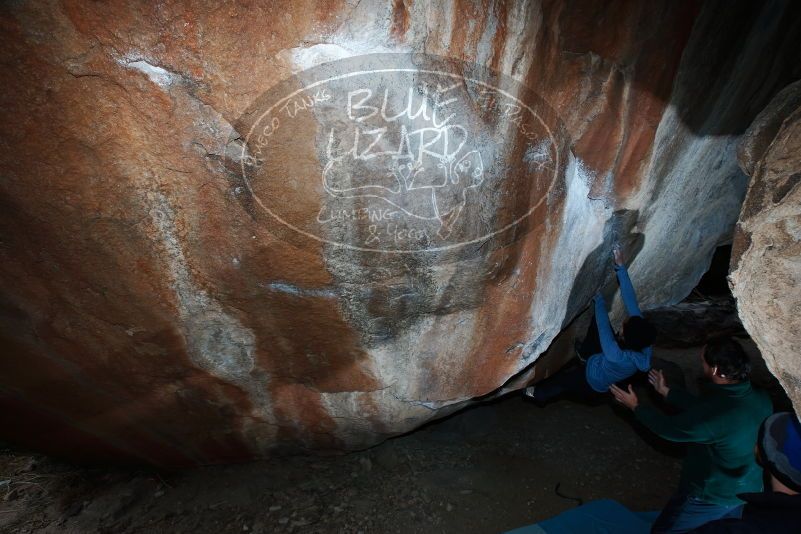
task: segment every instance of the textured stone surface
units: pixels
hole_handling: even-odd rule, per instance
[[[609,275],[609,246],[618,239],[636,253],[630,269],[645,308],[679,302],[698,281],[718,243],[729,239],[747,183],[734,158],[738,138],[772,96],[792,80],[798,47],[798,6],[788,3],[655,1],[646,2],[533,1],[529,2],[273,2],[223,5],[182,2],[53,2],[5,4],[2,8],[0,162],[0,397],[3,437],[76,457],[110,456],[174,465],[241,459],[280,450],[340,450],[366,446],[448,413],[478,397],[492,396],[555,370],[568,352],[570,324]],[[271,86],[322,61],[375,53],[421,52],[476,63],[512,77],[550,105],[571,140],[556,179],[521,232],[499,246],[473,248],[454,261],[434,263],[425,251],[409,255],[348,255],[333,246],[296,246],[259,206],[227,164],[242,116]],[[322,168],[323,142],[297,150],[297,169]],[[323,198],[288,199],[292,213],[316,215]],[[485,144],[509,151],[520,138],[512,134]],[[519,191],[495,189],[512,199]]]
[[[736,230],[730,282],[744,326],[756,342],[771,372],[777,376],[793,403],[796,413],[801,414],[801,290],[801,175],[801,84],[795,83],[782,92],[749,129],[746,140],[758,139],[763,148],[749,166],[754,172]],[[789,100],[797,102],[794,108],[782,105]]]
[[[801,105],[801,80],[788,85],[777,94],[764,110],[762,110],[741,138],[737,150],[738,163],[743,171],[750,176],[754,175],[757,165],[776,136],[784,121],[791,113]]]
[[[682,302],[675,305],[652,309],[644,312],[645,317],[657,328],[657,337],[656,344],[662,347],[696,347],[704,344],[709,340],[718,336],[744,335],[743,326],[738,316],[734,299],[729,296],[699,300],[694,300]]]

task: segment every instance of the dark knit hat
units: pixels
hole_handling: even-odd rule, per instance
[[[793,491],[801,492],[801,424],[795,414],[784,412],[770,415],[761,426],[758,441],[759,452],[766,469],[783,484]]]

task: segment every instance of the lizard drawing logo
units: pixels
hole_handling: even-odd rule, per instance
[[[434,221],[438,224],[437,235],[444,240],[451,234],[468,201],[467,192],[480,186],[484,180],[484,164],[479,150],[466,150],[467,131],[460,125],[448,125],[440,128],[427,127],[409,131],[405,126],[401,127],[396,150],[386,145],[396,146],[387,135],[387,128],[364,131],[356,129],[353,147],[343,154],[335,155],[334,147],[336,139],[335,130],[330,131],[326,151],[327,161],[322,173],[322,182],[327,193],[338,198],[372,198],[385,202],[411,217],[425,221]]]
[[[447,262],[505,247],[535,228],[533,214],[547,211],[563,180],[565,164],[559,153],[570,146],[570,138],[554,110],[533,91],[511,78],[484,67],[430,55],[399,53],[356,56],[325,62],[303,70],[277,84],[253,103],[235,124],[225,168],[236,169],[243,185],[233,189],[246,211],[267,226],[270,234],[300,248],[322,244],[341,261],[370,262],[376,253],[399,255],[434,263]]]

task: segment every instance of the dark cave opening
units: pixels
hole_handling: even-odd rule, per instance
[[[731,258],[732,248],[732,244],[725,244],[716,248],[711,261],[709,269],[702,277],[687,299],[710,297],[731,297],[731,291],[728,282],[728,276]]]

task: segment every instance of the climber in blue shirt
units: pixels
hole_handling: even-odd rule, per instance
[[[635,293],[619,248],[615,247],[613,251],[617,276],[624,305],[629,316],[623,324],[622,336],[616,336],[609,321],[605,300],[600,293],[594,297],[595,309],[595,320],[591,325],[583,342],[576,349],[581,365],[560,372],[525,390],[525,396],[542,405],[553,398],[564,393],[571,393],[586,399],[608,391],[611,385],[627,379],[639,371],[646,371],[650,369],[653,343],[656,336],[655,328],[643,317],[637,302]]]

